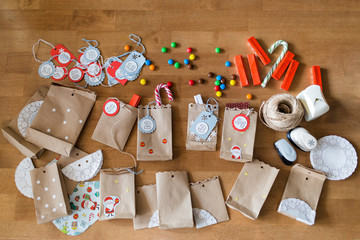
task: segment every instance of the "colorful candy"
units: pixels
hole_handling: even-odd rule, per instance
[[[221,84],[220,87],[221,90],[223,90],[227,87],[226,86],[225,84]]]
[[[231,66],[231,62],[230,61],[226,61],[225,64],[226,67],[230,67]]]
[[[220,86],[215,86],[214,89],[215,91],[219,91],[220,90]]]
[[[173,85],[173,83],[169,81],[168,83],[167,81],[167,86],[170,87],[174,86]]]
[[[188,69],[192,69],[193,67],[193,65],[191,64],[189,64],[187,65]]]
[[[217,91],[216,94],[217,97],[221,97],[222,96],[222,92],[221,91]]]
[[[223,84],[227,83],[226,82],[226,80],[224,78],[219,81]]]
[[[234,74],[233,73],[230,77],[230,79],[235,80],[236,80],[237,76]]]
[[[190,53],[192,52],[192,48],[190,46],[188,49],[187,47],[187,52]]]
[[[215,50],[216,53],[220,53],[221,51],[222,50],[218,47],[216,47]]]
[[[216,86],[220,86],[221,82],[218,80],[216,80],[215,83]]]
[[[160,50],[164,53],[168,52],[167,51],[167,48],[165,47],[164,47]]]
[[[165,84],[161,83],[160,85],[159,83],[155,89],[155,99],[156,101],[158,106],[161,106],[162,104],[161,98],[160,95],[160,89],[164,88],[170,101],[174,101],[174,98],[172,93],[169,87]]]
[[[176,42],[172,42],[171,45],[172,48],[174,48],[178,45],[177,44]]]
[[[235,86],[236,84],[236,80],[231,80],[230,83],[231,86]]]
[[[216,80],[220,81],[222,78],[222,76],[221,75],[217,75],[216,78]]]
[[[179,62],[175,62],[174,66],[176,67],[174,68],[180,68],[180,63]]]
[[[184,64],[187,65],[191,62],[187,59],[184,59]]]
[[[174,64],[174,60],[173,59],[169,59],[168,62],[169,65],[173,65]]]
[[[198,81],[199,84],[203,84],[204,80],[205,79],[200,78]]]
[[[146,79],[141,79],[140,82],[141,85],[146,85],[147,81]]]
[[[252,94],[247,94],[246,97],[249,101],[250,100],[252,99]]]
[[[125,51],[129,51],[130,50],[130,46],[129,45],[125,45],[124,48]]]
[[[208,75],[208,77],[213,78],[214,74],[211,72],[209,72]]]
[[[151,66],[151,61],[150,60],[146,60],[145,63],[145,64],[149,66],[150,64]]]
[[[190,60],[195,60],[196,56],[194,54],[190,54],[189,57]]]
[[[149,67],[150,70],[153,71],[155,70],[155,65],[151,64]]]
[[[194,80],[189,80],[188,84],[190,85],[194,85]]]

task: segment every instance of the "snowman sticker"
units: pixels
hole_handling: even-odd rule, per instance
[[[234,145],[231,149],[231,158],[234,159],[241,159],[241,147],[237,145]]]

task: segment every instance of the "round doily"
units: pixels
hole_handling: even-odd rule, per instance
[[[36,101],[29,104],[23,108],[18,117],[18,128],[23,137],[25,137],[26,131],[35,117],[36,114],[40,108],[43,102],[44,101]]]
[[[27,157],[28,158],[23,159],[17,167],[15,173],[15,182],[18,189],[22,194],[29,198],[33,198],[32,184],[31,181],[30,175],[30,171],[34,169],[34,166],[31,159]]]
[[[314,169],[320,171],[324,172],[329,180],[341,180],[345,179],[351,175],[355,171],[357,164],[357,154],[355,149],[349,141],[344,138],[334,135],[330,135],[319,139],[316,148],[311,151],[310,156],[311,163]]]
[[[313,225],[315,221],[316,212],[313,210],[311,208],[307,203],[301,200],[294,198],[289,198],[281,201],[278,211],[285,214],[286,215],[291,216],[297,220],[304,223],[309,225]]]

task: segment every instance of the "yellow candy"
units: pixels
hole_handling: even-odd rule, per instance
[[[141,79],[140,82],[141,85],[146,85],[147,82],[146,79]]]
[[[236,81],[235,80],[231,80],[230,83],[231,86],[235,86],[236,85]]]
[[[221,97],[222,96],[222,92],[221,91],[217,91],[216,94],[217,97]]]
[[[193,60],[197,57],[193,54],[190,54],[189,57],[190,60]]]

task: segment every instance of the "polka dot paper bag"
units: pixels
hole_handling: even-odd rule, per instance
[[[34,169],[30,172],[32,187],[33,191],[37,222],[39,224],[45,223],[71,214],[71,210],[68,198],[60,168],[57,163],[53,163],[43,167]]]
[[[25,139],[30,142],[36,145],[60,154],[68,157],[76,142],[91,110],[96,100],[96,93],[89,91],[52,83],[45,99],[36,115],[26,133]]]

